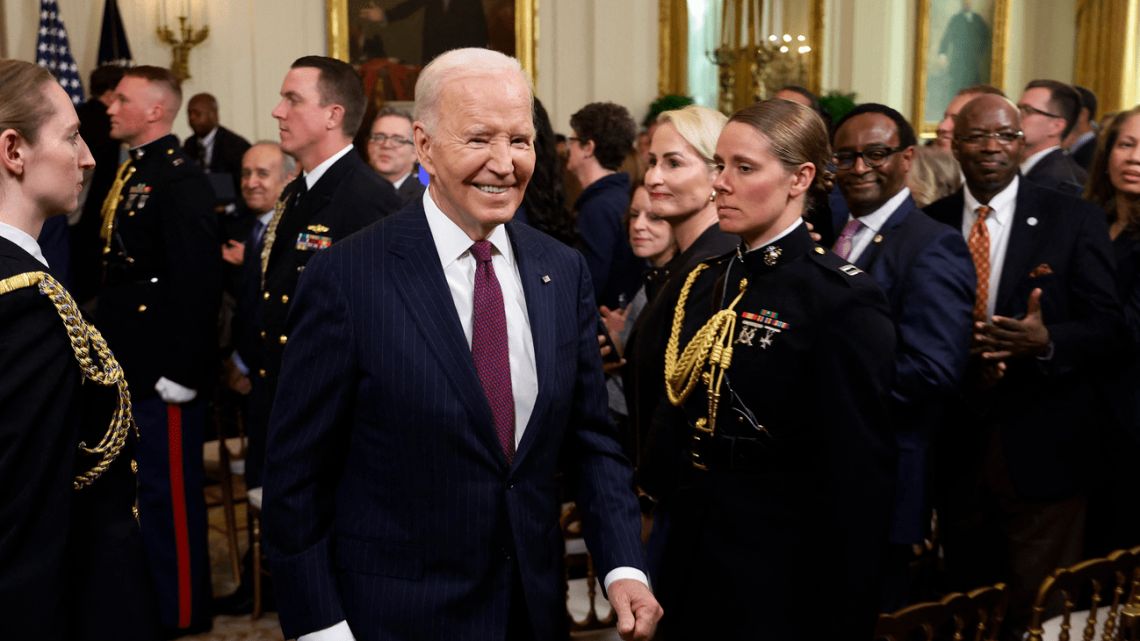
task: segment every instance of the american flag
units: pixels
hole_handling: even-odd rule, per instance
[[[52,73],[69,96],[74,104],[79,105],[84,101],[84,93],[76,63],[71,51],[65,27],[60,17],[57,0],[40,0],[40,23],[37,40],[36,61],[38,65],[47,69]]]

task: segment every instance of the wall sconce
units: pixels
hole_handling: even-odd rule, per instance
[[[205,40],[209,33],[205,0],[200,0],[192,10],[190,0],[159,0],[159,24],[157,34],[160,41],[171,46],[172,54],[171,71],[181,82],[190,78],[188,59],[191,49]],[[170,27],[167,18],[167,4],[173,1],[178,5],[174,10],[177,15],[178,24],[177,33]],[[192,19],[196,13],[200,27],[196,30]]]
[[[718,108],[727,114],[767,97],[783,85],[794,84],[807,85],[807,58],[813,51],[805,35],[772,34],[763,40],[760,35],[764,0],[722,0],[720,47],[706,55],[718,66],[719,92]]]

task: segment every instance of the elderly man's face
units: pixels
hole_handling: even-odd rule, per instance
[[[960,165],[971,193],[984,203],[1011,183],[1018,174],[1022,143],[1018,110],[1003,97],[992,95],[983,95],[968,103],[960,113],[955,130],[954,153]]]
[[[530,91],[524,80],[512,73],[449,79],[439,97],[439,117],[430,132],[422,121],[415,124],[416,148],[420,161],[431,177],[429,189],[432,197],[441,210],[474,240],[482,239],[497,225],[510,221],[520,204],[535,165],[534,136]]]

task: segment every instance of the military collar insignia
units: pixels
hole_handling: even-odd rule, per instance
[[[763,248],[763,261],[766,266],[772,267],[776,265],[783,253],[782,248],[774,244]]]

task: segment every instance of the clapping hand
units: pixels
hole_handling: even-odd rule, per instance
[[[1012,358],[1037,357],[1046,353],[1050,342],[1050,335],[1044,323],[1040,304],[1042,293],[1041,288],[1035,288],[1029,295],[1026,315],[1020,319],[994,315],[992,324],[977,323],[976,327],[977,331],[974,336],[975,352],[979,354],[984,362],[1004,361]]]

